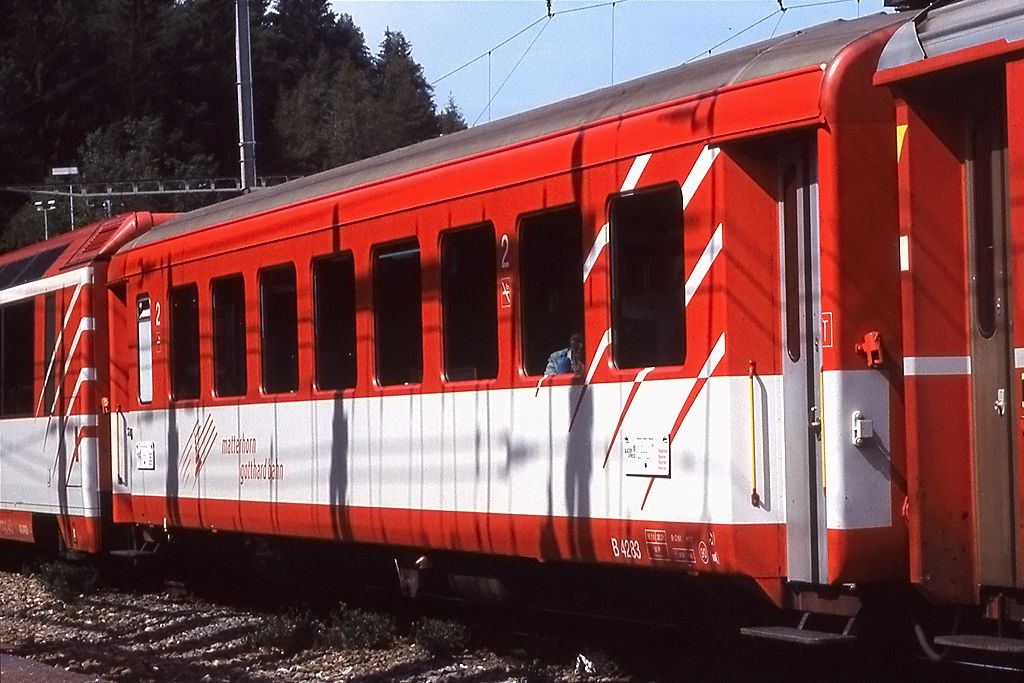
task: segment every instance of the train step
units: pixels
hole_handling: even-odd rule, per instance
[[[939,646],[985,652],[1016,655],[1024,654],[1024,639],[977,635],[947,635],[934,637],[934,643]]]
[[[853,618],[849,619],[842,633],[814,630],[806,628],[806,624],[811,613],[804,613],[797,627],[780,626],[741,627],[741,634],[750,637],[810,646],[831,645],[854,642],[857,638],[850,633],[853,623]]]
[[[110,556],[122,559],[138,560],[144,558],[154,557],[156,553],[156,549],[124,549],[120,550],[113,550],[109,552]]]

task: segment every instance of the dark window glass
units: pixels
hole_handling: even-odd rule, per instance
[[[795,164],[789,164],[783,172],[783,203],[782,208],[784,251],[785,314],[787,349],[790,359],[794,362],[799,361],[801,354],[801,338],[800,315],[801,309],[799,236],[800,230],[798,206],[801,177]]]
[[[972,153],[971,174],[971,186],[973,211],[975,295],[978,331],[983,337],[990,338],[996,330],[995,243],[993,181],[993,136],[990,123],[986,117],[981,117],[975,122],[971,142]]]
[[[574,206],[522,217],[519,222],[519,259],[523,361],[524,372],[528,375],[544,375],[550,354],[569,347],[572,336],[578,334],[583,340],[584,324],[582,221],[579,207]]]
[[[245,291],[243,276],[239,274],[216,279],[211,284],[211,294],[213,313],[213,351],[214,389],[217,396],[243,396],[247,393],[246,360]]]
[[[487,223],[478,226],[443,232],[441,239],[441,267],[444,366],[447,379],[451,381],[496,378],[498,373],[497,303],[494,227]]]
[[[354,259],[350,251],[319,258],[313,262],[316,383],[320,390],[338,390],[355,387],[357,380],[356,347],[356,321]]]
[[[57,371],[62,365],[57,365],[60,360],[56,356],[56,334],[57,324],[56,297],[55,293],[47,293],[44,298],[44,355],[42,359],[45,382],[43,396],[43,414],[48,416],[53,414]]]
[[[609,212],[610,224],[613,359],[619,369],[683,364],[686,355],[685,312],[685,273],[683,259],[683,227],[682,198],[679,186],[674,185],[619,196],[612,199]]]
[[[173,399],[195,399],[199,397],[201,388],[200,379],[199,309],[197,287],[194,283],[171,289],[169,293],[171,336],[171,390]]]
[[[260,294],[263,391],[268,394],[296,392],[298,388],[298,347],[296,277],[294,265],[290,263],[259,271]]]
[[[67,246],[63,246],[50,249],[0,266],[0,289],[10,288],[27,282],[39,279],[65,250]]]
[[[375,338],[377,379],[382,386],[420,383],[423,376],[420,253],[417,241],[412,240],[376,248],[373,259]]]
[[[35,330],[34,301],[29,299],[21,302],[0,307],[0,417],[13,417],[28,416],[33,415],[35,356]]]

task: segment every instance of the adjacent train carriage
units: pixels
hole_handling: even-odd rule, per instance
[[[693,574],[714,573],[756,582],[777,602],[811,609],[837,600],[833,586],[907,580],[906,484],[894,106],[889,91],[871,84],[880,51],[903,17],[882,15],[820,26],[176,217],[123,246],[110,263],[111,357],[111,432],[114,521],[171,529],[199,529],[363,542],[415,549],[609,564]],[[856,611],[856,594],[841,608]]]
[[[942,604],[982,604],[989,616],[1024,620],[1024,576],[1022,566],[1022,485],[1020,463],[1024,431],[1024,326],[1015,324],[1024,302],[1016,283],[1024,272],[1024,17],[1020,2],[966,0],[920,13],[894,35],[881,56],[874,81],[896,94],[899,168],[901,278],[905,353],[908,495],[905,513],[910,522],[911,579]]]
[[[0,525],[0,539],[59,545],[70,552],[100,553],[104,518],[109,519],[110,469],[107,425],[102,403],[107,395],[106,275],[107,261],[118,247],[169,216],[140,213],[105,220],[0,257]]]

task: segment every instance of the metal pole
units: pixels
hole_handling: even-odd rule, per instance
[[[241,184],[243,191],[253,189],[256,184],[254,126],[251,63],[250,28],[248,0],[236,0],[236,65],[239,127],[240,171]]]

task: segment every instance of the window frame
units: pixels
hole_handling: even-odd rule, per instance
[[[373,245],[371,249],[371,259],[373,299],[375,382],[380,387],[398,387],[422,384],[424,371],[423,348],[423,302],[422,253],[417,236]],[[384,279],[381,274],[382,262],[415,251],[415,263],[416,306],[411,306],[412,297],[403,303],[397,297],[383,296],[382,284]],[[401,316],[394,317],[395,309],[385,304],[404,305],[408,313],[416,312],[415,325],[411,324],[405,330],[396,322]],[[414,345],[406,349],[400,349],[392,339],[409,339]],[[409,281],[413,281],[408,272]]]
[[[200,339],[199,292],[197,283],[191,282],[171,287],[168,291],[170,334],[170,357],[171,401],[187,401],[200,399],[202,392],[202,381]],[[177,296],[190,290],[194,295],[194,315],[190,315],[189,322],[193,322],[194,335],[189,336],[187,349],[183,346],[181,337],[190,329],[182,330],[179,306]],[[186,361],[194,370],[194,376],[185,377],[178,374],[185,371]],[[186,393],[185,389],[191,389],[190,381],[194,381],[195,391]],[[181,355],[187,352],[191,352],[186,359]]]
[[[583,222],[581,206],[574,203],[521,214],[517,217],[519,297],[519,324],[521,367],[525,376],[544,376],[550,355],[569,346],[572,334],[579,334],[585,346],[586,297],[583,277],[586,257],[583,236]],[[567,296],[560,297],[559,289],[565,290],[572,276],[564,275],[562,281],[545,289],[535,286],[539,281],[533,271],[534,233],[549,232],[562,227],[551,227],[561,216],[570,217],[571,227],[578,237],[577,244],[578,270],[574,268],[576,272],[575,283]],[[559,298],[570,302],[571,308],[579,308],[575,312],[570,310],[570,316],[576,318],[555,334],[544,334],[552,325],[552,316],[536,316],[539,320],[533,320],[534,298],[540,300],[542,296],[547,301],[544,307],[550,309],[552,298]],[[539,239],[537,249],[552,247],[552,241]],[[538,272],[551,272],[542,261],[537,267]]]
[[[35,414],[36,376],[35,338],[36,334],[36,311],[35,296],[3,304],[0,308],[0,418],[12,418],[31,417]],[[12,320],[16,316],[26,318],[30,323],[26,326],[23,320]],[[11,386],[11,374],[19,384]],[[8,325],[15,331],[8,334]],[[23,397],[27,389],[27,399]]]
[[[212,337],[212,352],[213,388],[214,396],[221,398],[234,398],[247,396],[248,390],[248,351],[245,279],[241,271],[211,279],[210,286]],[[240,310],[241,320],[223,321],[220,313],[236,312]],[[219,299],[239,294],[226,288],[240,285],[240,301],[236,299],[219,303]],[[233,329],[227,330],[221,328],[227,322]]]
[[[358,346],[355,260],[352,250],[344,250],[314,257],[311,262],[311,270],[313,299],[314,385],[319,391],[343,391],[357,388],[358,382]],[[337,277],[338,273],[320,272],[336,263],[341,266],[339,286],[342,292],[335,292],[336,298],[329,301],[336,320],[343,318],[340,322],[330,322],[323,317],[328,314],[328,301],[321,293],[322,278]],[[325,358],[332,350],[323,348],[333,335],[340,346],[338,352],[341,358],[336,376],[327,381],[327,363]],[[343,289],[348,286],[347,296]]]
[[[643,369],[649,367],[673,367],[685,364],[687,353],[687,336],[685,290],[685,222],[680,185],[675,181],[611,195],[608,200],[607,209],[609,236],[609,301],[611,309],[612,359],[615,368],[621,370]],[[619,225],[627,221],[616,215],[623,202],[630,203],[663,194],[666,206],[657,206],[649,210],[668,210],[678,219],[677,224],[660,235],[649,233],[647,250],[641,249],[637,221],[646,226],[653,225],[653,219],[632,217],[628,220],[629,228]],[[627,327],[627,321],[643,320],[640,316],[625,317],[626,296],[640,300],[636,304],[643,306],[653,305],[655,309],[650,316],[655,321],[654,348],[650,345],[651,333],[641,334]],[[634,267],[624,273],[623,260],[645,260],[644,267],[639,273]],[[668,284],[660,287],[649,286],[659,277]],[[679,314],[670,318],[665,313],[675,307]],[[662,331],[671,326],[665,335],[671,344],[661,341]],[[636,287],[637,280],[648,283],[643,290]],[[656,258],[669,268],[657,269]],[[678,231],[678,239],[669,234],[672,230]],[[630,234],[630,239],[619,239],[620,235]],[[637,294],[622,292],[638,288]],[[675,251],[666,250],[667,246],[675,246]],[[627,273],[635,280],[629,283]],[[676,238],[679,244],[671,244]]]
[[[440,292],[441,306],[442,370],[445,381],[486,381],[498,378],[500,364],[499,353],[497,282],[498,278],[496,232],[491,220],[444,230],[439,235]],[[489,252],[481,254],[479,261],[469,260],[469,277],[476,282],[454,282],[451,273],[449,255],[456,254],[460,256],[474,246],[469,240],[478,238],[478,234],[484,237],[480,242],[489,245]],[[487,264],[475,272],[471,269],[477,263]],[[470,314],[466,311],[475,309],[477,314]],[[480,306],[486,307],[486,311],[479,311]],[[452,358],[462,354],[463,358]],[[475,338],[479,345],[472,343]]]
[[[289,394],[298,393],[299,387],[300,370],[298,336],[298,301],[297,274],[294,262],[288,261],[258,269],[257,276],[259,295],[261,377],[260,388],[265,395]],[[286,318],[277,318],[277,312],[268,315],[268,306],[278,304],[267,299],[268,288],[266,279],[282,272],[291,272],[291,305],[285,309]],[[268,325],[268,318],[273,318],[274,325]],[[268,337],[268,328],[273,335]],[[280,293],[274,292],[275,298]],[[293,334],[285,334],[290,330]]]

